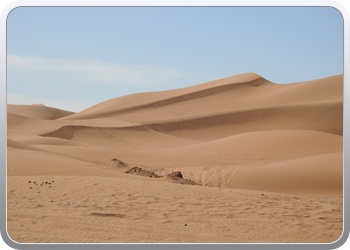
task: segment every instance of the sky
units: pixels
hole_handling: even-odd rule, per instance
[[[160,91],[185,87],[248,72],[253,72],[275,83],[291,83],[316,79],[343,73],[343,18],[339,11],[331,7],[20,7],[11,11],[7,19],[7,104],[36,104],[40,103],[53,107],[77,112],[106,100],[134,93]]]

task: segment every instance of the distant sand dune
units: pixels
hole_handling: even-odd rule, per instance
[[[67,111],[59,109],[48,107],[42,104],[36,105],[15,105],[7,104],[7,112],[8,112],[24,116],[31,118],[47,120],[52,120],[60,118],[74,114],[74,112]]]

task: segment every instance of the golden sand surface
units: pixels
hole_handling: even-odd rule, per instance
[[[328,243],[336,241],[343,232],[343,74],[316,80],[282,85],[271,82],[251,72],[185,88],[166,91],[133,94],[105,101],[80,112],[75,113],[41,105],[7,105],[7,227],[10,238],[19,243],[164,243]]]

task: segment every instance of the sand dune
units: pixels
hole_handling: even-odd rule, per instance
[[[24,116],[11,113],[7,112],[7,127],[11,129],[16,129],[26,131],[35,131],[41,128],[44,128],[48,126],[52,123],[52,121],[37,119],[35,118],[31,118]]]
[[[52,120],[60,118],[74,114],[74,112],[67,111],[59,109],[48,107],[44,105],[15,105],[7,104],[7,112],[19,115],[25,116],[31,118],[47,120]]]
[[[341,236],[343,225],[343,74],[311,81],[287,84],[273,83],[254,73],[247,73],[185,88],[166,91],[134,94],[105,101],[80,112],[75,113],[39,105],[8,105],[7,122],[8,232],[12,239],[21,242],[247,242],[333,242]],[[183,183],[200,185],[182,185],[165,176],[178,171],[189,181]],[[134,175],[126,172],[135,167],[158,178]]]
[[[7,141],[7,147],[19,149],[34,150],[39,150],[36,148],[23,143],[15,141],[16,140],[12,140],[8,138]],[[9,148],[8,149],[9,151]]]
[[[170,103],[176,103],[188,100],[190,100],[212,95],[212,94],[225,92],[228,89],[233,85],[246,84],[250,84],[256,80],[260,81],[261,77],[256,74],[250,73],[230,77],[202,84],[181,89],[148,93],[139,93],[117,98],[103,102],[78,113],[66,118],[69,119],[90,118],[95,116],[99,117],[112,114],[124,112],[129,112],[137,109],[152,108],[167,105]]]
[[[342,152],[343,146],[342,136],[315,131],[301,130],[275,130],[271,131],[264,131],[245,133],[227,137],[204,143],[169,150],[167,151],[177,154],[196,155],[204,157],[208,157],[228,160],[235,164],[249,164],[254,163],[263,164],[288,160],[293,159],[338,152]]]
[[[343,172],[343,157],[342,153],[327,154],[312,156],[288,160],[269,164],[261,165],[254,164],[248,165],[236,165],[208,167],[196,167],[191,169],[187,168],[183,172],[185,176],[201,183],[204,185],[220,187],[267,191],[290,194],[317,195],[321,193],[325,196],[330,195],[342,196],[343,188],[342,174]]]
[[[116,116],[122,119],[127,117],[128,121],[136,119],[142,119],[145,113],[155,115],[150,117],[150,121],[160,115],[172,118],[191,115],[197,115],[205,113],[232,111],[248,109],[259,109],[269,107],[275,107],[293,105],[335,102],[342,102],[343,98],[343,76],[339,75],[313,81],[283,85],[273,83],[255,74],[244,74],[203,84],[175,90],[135,94],[106,101],[76,114],[61,119],[74,119],[99,117],[110,116]],[[321,89],[315,94],[314,92],[317,88]]]
[[[342,102],[333,102],[332,103],[305,105],[300,105],[272,107],[256,109],[240,110],[228,113],[221,112],[211,113],[204,116],[196,115],[190,116],[184,119],[174,118],[166,120],[157,120],[153,123],[146,121],[138,121],[145,123],[149,127],[155,130],[185,138],[207,141],[232,135],[249,132],[283,129],[315,130],[340,135],[343,133],[342,117]],[[162,117],[160,114],[155,117]],[[331,124],[330,120],[334,121]]]

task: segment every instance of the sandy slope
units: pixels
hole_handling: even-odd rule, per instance
[[[248,73],[176,90],[135,94],[108,100],[76,114],[40,105],[8,105],[8,143],[7,147],[8,201],[8,232],[13,239],[20,242],[333,242],[342,234],[343,156],[343,76],[339,75],[311,81],[283,85],[270,82],[256,74]],[[169,178],[149,178],[124,173],[132,167],[140,167],[161,176],[180,170],[184,178],[190,179],[200,185],[182,185],[173,183]]]
[[[7,104],[7,112],[19,115],[27,116],[27,117],[46,120],[52,120],[60,118],[74,114],[73,112],[63,110],[44,106],[45,105],[15,105]]]

